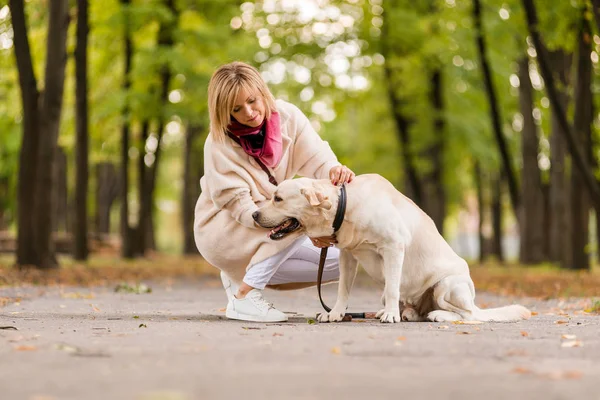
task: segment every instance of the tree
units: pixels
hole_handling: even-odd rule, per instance
[[[537,58],[541,74],[544,80],[550,103],[563,133],[574,165],[579,171],[594,203],[595,207],[600,205],[600,186],[594,177],[590,168],[586,165],[584,153],[578,146],[576,137],[568,122],[565,110],[559,99],[559,96],[547,57],[547,51],[539,31],[539,24],[536,7],[533,0],[522,0],[525,11],[528,29],[532,39],[537,54]]]
[[[62,105],[66,59],[66,39],[69,20],[67,0],[51,0],[49,4],[49,18],[47,44],[47,56],[46,60],[44,92],[40,94],[33,68],[25,18],[24,4],[22,0],[10,0],[10,7],[12,15],[15,42],[14,46],[19,74],[24,118],[23,129],[23,138],[19,164],[18,201],[19,205],[18,218],[17,265],[34,265],[41,268],[51,268],[57,266],[51,234],[52,230],[52,213],[54,197],[52,193],[53,183],[53,167],[56,151]]]
[[[76,260],[86,260],[88,256],[87,192],[89,171],[88,166],[88,155],[89,151],[88,136],[88,98],[87,69],[88,15],[88,0],[77,0],[78,9],[77,20],[77,43],[75,51],[76,85],[76,130],[77,134],[76,157],[75,214],[75,225],[73,233],[73,255]]]
[[[489,103],[490,111],[494,135],[501,156],[503,169],[505,178],[508,184],[511,202],[515,215],[519,215],[520,197],[517,179],[512,164],[507,144],[502,131],[502,125],[500,113],[500,109],[489,65],[486,54],[486,44],[484,38],[481,13],[481,4],[480,0],[473,0],[473,16],[477,38],[477,46],[487,95]]]
[[[519,96],[521,113],[523,118],[523,127],[521,133],[522,169],[521,175],[522,179],[521,207],[519,211],[520,245],[519,259],[523,264],[533,264],[542,262],[546,259],[544,235],[548,233],[539,227],[544,226],[544,203],[540,170],[538,165],[539,149],[539,140],[538,131],[533,118],[533,90],[529,73],[529,58],[525,55],[519,62]]]

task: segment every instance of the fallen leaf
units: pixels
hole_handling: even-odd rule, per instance
[[[460,331],[455,334],[463,335],[467,335],[471,334],[471,332],[465,331]]]
[[[222,308],[217,311],[224,312],[226,311],[226,308]]]
[[[561,347],[565,348],[578,347],[583,347],[583,343],[581,341],[577,340],[573,340],[573,341],[562,342]]]
[[[566,324],[570,321],[562,320],[557,320],[559,321],[555,321],[555,324]]]
[[[523,349],[512,349],[514,350],[509,350],[506,354],[506,356],[526,356],[530,354],[525,350]]]
[[[395,339],[398,341],[405,341],[406,339],[406,337],[404,336],[400,336]]]
[[[443,325],[442,326],[438,326],[437,329],[444,330],[450,329],[449,328],[449,326]]]
[[[87,294],[83,294],[79,292],[70,292],[66,293],[62,293],[61,296],[62,298],[79,299],[91,299],[95,297],[96,296],[92,293]]]
[[[531,314],[533,316],[537,316],[538,314],[538,312],[532,311]]]
[[[14,349],[17,351],[36,351],[37,349],[37,347],[35,346],[19,345],[21,346],[16,346]]]
[[[526,331],[521,331],[521,336],[526,337],[530,336],[528,335],[530,334]]]
[[[263,328],[257,327],[242,327],[242,329],[247,330],[260,330]]]
[[[561,339],[575,340],[576,339],[576,335],[572,334],[563,334],[562,336],[561,334]]]
[[[285,336],[283,335],[285,334],[276,332],[271,336]]]
[[[580,371],[576,370],[571,370],[573,371],[566,371],[563,373],[563,377],[566,379],[580,379],[583,375],[584,374]]]
[[[133,316],[133,319],[138,319],[141,317],[137,316]]]
[[[93,305],[94,304],[89,304],[92,306],[92,310],[95,312],[100,312],[100,309]]]
[[[12,326],[0,326],[0,330],[19,330],[16,327]]]
[[[71,353],[74,353],[80,351],[80,349],[74,346],[63,344],[58,344],[57,346],[56,344],[56,349],[59,350]]]
[[[313,325],[311,324],[316,324],[316,321],[314,319],[310,318],[308,318],[307,321],[308,324]]]
[[[141,327],[146,328],[147,328],[147,325],[142,323],[143,324],[140,324],[138,328],[143,328]]]
[[[533,372],[529,369],[524,367],[515,367],[511,372],[519,374],[530,374]]]
[[[338,347],[334,347],[331,349],[331,353],[338,355],[341,354],[341,349]]]
[[[452,323],[456,325],[475,325],[482,324],[485,322],[479,321],[453,321]]]

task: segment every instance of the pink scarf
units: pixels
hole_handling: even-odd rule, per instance
[[[266,165],[271,168],[275,167],[281,159],[282,155],[282,138],[280,126],[280,118],[278,113],[272,112],[271,116],[268,120],[265,118],[260,126],[256,127],[251,127],[242,124],[232,118],[232,122],[228,127],[228,131],[240,140],[240,144],[245,152],[251,156],[256,157]],[[251,143],[248,139],[248,136],[256,135],[260,133],[264,126],[264,136],[262,148],[256,148],[252,147]]]

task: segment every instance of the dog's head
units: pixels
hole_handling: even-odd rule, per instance
[[[324,193],[324,186],[331,183],[305,178],[283,181],[277,188],[270,202],[266,204],[257,211],[253,213],[253,217],[257,224],[265,228],[272,228],[269,237],[273,240],[279,240],[296,231],[303,229],[310,232],[308,234],[323,236],[328,235],[310,231],[324,225],[325,230],[330,229],[331,223],[324,224],[324,217],[331,208],[332,204]]]

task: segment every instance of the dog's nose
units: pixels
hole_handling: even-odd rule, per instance
[[[253,219],[256,221],[258,220],[260,213],[259,211],[255,211],[252,215]]]

